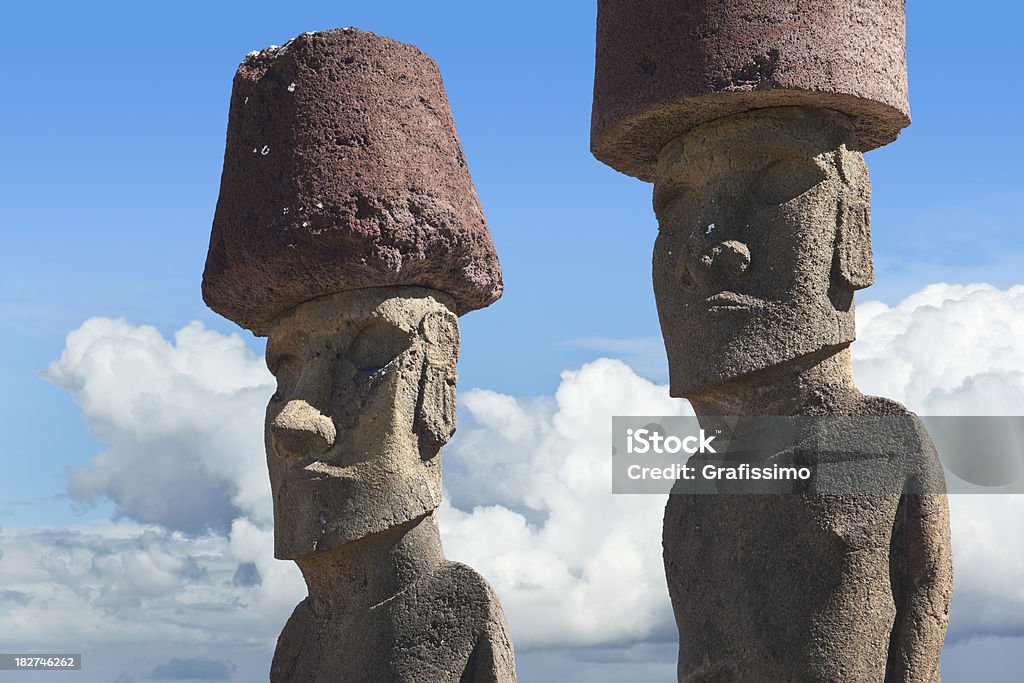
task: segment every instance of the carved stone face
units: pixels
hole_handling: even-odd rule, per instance
[[[441,501],[440,448],[455,431],[456,369],[459,341],[457,320],[442,293],[415,287],[357,289],[303,303],[274,322],[268,336],[266,360],[279,385],[267,408],[265,438],[275,515],[275,556],[283,560],[321,552],[407,522],[434,510]]]
[[[846,346],[854,339],[853,290],[869,285],[873,279],[869,226],[870,186],[862,155],[850,149],[845,130],[824,112],[799,108],[778,108],[733,116],[706,124],[670,142],[660,153],[653,203],[660,227],[653,258],[654,288],[669,361],[672,396],[692,396],[708,389],[821,350]]]

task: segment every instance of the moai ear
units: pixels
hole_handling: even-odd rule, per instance
[[[859,154],[852,153],[844,149],[836,154],[844,191],[837,206],[837,228],[834,259],[834,274],[845,287],[854,290],[866,288],[875,282],[870,227],[870,183],[867,173],[867,168]]]
[[[858,290],[870,286],[874,281],[874,272],[870,228],[870,209],[868,205],[857,202],[852,204],[844,198],[839,201],[837,234],[835,250],[835,270],[842,284],[851,289]]]
[[[425,343],[425,355],[413,428],[419,438],[421,458],[426,459],[434,457],[443,445],[449,440],[456,430],[456,405],[457,363],[459,348],[459,335],[457,317],[448,310],[442,312],[432,312],[425,317],[420,326],[420,331]]]

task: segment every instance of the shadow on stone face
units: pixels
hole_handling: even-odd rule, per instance
[[[654,250],[653,275],[656,299],[670,367],[672,395],[685,396],[813,354],[845,347],[855,338],[853,292],[872,283],[869,218],[870,186],[866,165],[834,114],[817,110],[788,108],[759,111],[712,122],[668,143],[660,155],[653,202],[660,226]]]

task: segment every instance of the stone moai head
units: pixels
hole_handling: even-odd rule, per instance
[[[653,183],[659,230],[653,262],[655,292],[669,363],[672,395],[689,397],[807,355],[841,348],[854,340],[853,292],[873,282],[869,223],[870,183],[861,152],[890,143],[909,122],[905,57],[905,0],[827,1],[795,4],[753,0],[727,2],[660,0],[599,0],[591,149],[596,157],[619,171]]]
[[[267,363],[279,383],[267,409],[265,438],[275,514],[275,556],[289,560],[315,551],[324,550],[397,526],[433,511],[441,502],[440,450],[456,429],[455,399],[459,342],[458,323],[449,297],[437,291],[414,287],[387,287],[346,291],[302,304],[277,319],[268,333]]]
[[[216,311],[267,339],[267,363],[279,383],[266,414],[266,449],[274,502],[276,557],[288,560],[325,551],[422,517],[438,507],[441,499],[440,450],[455,430],[456,365],[459,348],[458,316],[493,303],[502,293],[500,266],[466,165],[436,64],[417,48],[353,28],[302,34],[284,45],[251,53],[240,66],[233,83],[223,175],[203,281],[204,300]]]
[[[653,258],[654,289],[669,361],[672,395],[687,396],[806,355],[851,344],[855,337],[853,293],[874,281],[869,227],[870,185],[863,156],[855,150],[840,116],[824,110],[788,107],[738,114],[706,123],[668,143],[660,152],[654,189],[654,208],[660,225]]]

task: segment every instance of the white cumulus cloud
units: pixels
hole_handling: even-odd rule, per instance
[[[292,563],[273,560],[269,490],[262,443],[262,415],[273,383],[260,358],[245,348],[241,337],[220,335],[192,322],[169,340],[152,327],[95,317],[70,334],[61,357],[45,372],[46,379],[69,390],[103,450],[71,475],[67,490],[79,501],[107,498],[116,503],[120,522],[60,530],[5,530],[0,536],[5,591],[0,594],[0,632],[23,634],[26,642],[123,642],[260,643],[267,649],[305,588]],[[460,429],[444,453],[446,500],[440,512],[447,555],[476,567],[500,593],[520,653],[546,647],[613,648],[674,639],[675,631],[664,583],[660,543],[663,497],[611,495],[610,416],[687,414],[690,408],[619,360],[600,359],[564,373],[555,395],[525,398],[465,387],[459,392]],[[1022,413],[1024,287],[931,285],[894,307],[871,301],[859,305],[859,339],[854,348],[856,373],[865,392],[892,396],[922,414]],[[951,499],[957,579],[950,639],[1024,633],[1024,498],[1016,496],[958,496]],[[244,566],[246,580],[233,580]]]
[[[43,373],[46,379],[70,391],[92,433],[105,446],[102,452],[72,474],[67,490],[73,499],[88,502],[104,496],[116,503],[119,516],[195,535],[211,529],[225,533],[240,514],[266,524],[272,517],[263,453],[261,421],[267,397],[273,390],[273,379],[261,359],[247,349],[239,335],[224,336],[193,322],[176,333],[172,343],[151,326],[134,326],[123,320],[92,318],[68,336],[63,354]]]
[[[456,486],[449,483],[449,504],[442,509],[442,528],[448,554],[477,568],[492,582],[500,595],[518,644],[529,646],[612,644],[635,641],[670,632],[672,620],[661,562],[661,519],[665,500],[657,496],[612,496],[610,448],[612,415],[670,415],[692,413],[687,403],[669,398],[666,388],[639,377],[621,361],[601,359],[564,373],[554,398],[522,401],[481,389],[464,392],[462,402],[471,419],[445,453],[449,465],[461,474]],[[481,500],[501,502],[460,511]]]
[[[985,284],[957,285],[933,284],[906,298],[895,307],[872,301],[857,306],[858,339],[853,346],[854,364],[858,383],[865,392],[895,398],[922,415],[1024,415],[1024,284],[1001,290]]]

